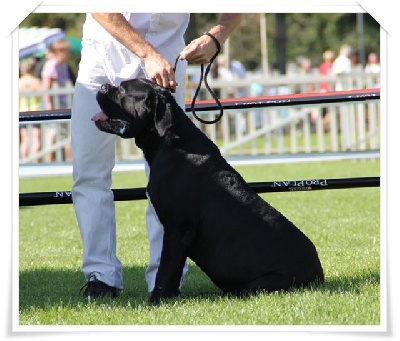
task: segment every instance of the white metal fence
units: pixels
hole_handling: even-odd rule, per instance
[[[221,121],[212,125],[204,125],[192,118],[197,126],[220,147],[223,156],[326,152],[378,150],[380,146],[380,103],[376,100],[353,103],[310,105],[249,109],[225,110]],[[318,92],[321,82],[328,82],[333,90],[339,86],[343,90],[373,88],[379,86],[379,74],[355,73],[339,77],[303,76],[274,76],[267,77],[251,76],[231,82],[208,79],[209,85],[218,92],[220,98],[306,93],[312,91]],[[35,126],[40,128],[40,147],[37,152],[29,151],[26,156],[20,158],[20,163],[46,162],[46,155],[53,154],[55,162],[66,162],[66,151],[70,143],[70,121],[41,122],[20,122],[20,128],[27,128],[28,138],[33,139]],[[118,139],[116,161],[142,159],[142,153],[136,146],[133,140]],[[62,89],[54,88],[49,92],[53,95],[67,94],[71,105],[74,87],[70,86]],[[186,87],[188,100],[192,99],[197,82],[189,82]],[[56,138],[50,144],[45,138],[47,131],[56,128]],[[213,119],[219,112],[210,112],[202,114],[208,120]],[[206,99],[211,98],[204,88],[197,99]],[[43,93],[37,92],[28,94],[19,94],[26,97],[43,96]],[[30,146],[34,145],[31,140]]]

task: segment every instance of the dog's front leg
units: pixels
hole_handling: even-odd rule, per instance
[[[180,292],[179,288],[186,259],[186,251],[187,247],[183,244],[181,239],[175,235],[167,232],[165,232],[164,236],[162,253],[161,254],[160,264],[156,275],[155,286],[151,294],[150,302],[154,304],[158,304],[162,298],[173,298],[179,296]]]

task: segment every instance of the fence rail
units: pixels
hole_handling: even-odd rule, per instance
[[[358,178],[324,179],[292,180],[288,181],[258,182],[252,182],[248,185],[257,193],[295,192],[302,191],[328,190],[335,189],[363,188],[364,187],[380,187],[380,177],[360,177]],[[54,192],[19,193],[19,206],[34,206],[43,205],[66,204],[71,204],[73,200],[71,191],[58,191]],[[121,201],[140,200],[147,199],[146,192],[146,188],[142,187],[140,188],[112,189],[115,201]]]
[[[224,156],[325,152],[378,150],[380,146],[380,98],[379,89],[374,88],[379,82],[379,75],[361,74],[352,74],[340,77],[303,76],[289,77],[280,76],[264,78],[254,77],[227,83],[219,80],[209,80],[209,85],[218,91],[225,108],[222,120],[215,125],[204,125],[195,120],[187,109],[188,114],[199,128],[219,146]],[[54,110],[51,121],[40,120],[41,114],[45,115],[50,113],[38,111],[20,115],[20,127],[26,127],[29,138],[33,139],[35,126],[40,128],[40,149],[35,152],[30,151],[25,155],[20,157],[20,163],[43,162],[49,153],[55,154],[54,162],[66,162],[64,149],[70,144],[70,110]],[[141,159],[143,156],[132,140],[118,139],[116,161]],[[209,100],[207,92],[203,89],[198,98],[205,101],[197,103],[196,108],[208,120],[214,119],[217,113]],[[317,90],[320,82],[327,82],[333,87],[339,84],[342,89],[363,89],[338,92],[305,94],[306,86],[310,85]],[[73,86],[62,89],[54,89],[49,92],[54,95],[67,94],[71,104],[73,93]],[[46,132],[56,127],[56,139],[50,143],[45,138]],[[187,99],[189,100],[196,83],[187,83]],[[40,96],[44,94],[37,92],[26,95],[20,94],[21,97]],[[257,84],[258,96],[251,89]],[[242,95],[249,97],[243,100],[237,100]],[[261,88],[261,93],[268,96],[259,96]]]

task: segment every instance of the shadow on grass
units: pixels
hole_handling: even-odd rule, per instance
[[[380,285],[380,271],[366,271],[365,273],[352,276],[344,276],[330,277],[326,279],[324,284],[317,289],[322,292],[337,293],[342,293],[350,292],[355,294],[359,294],[363,290],[366,285]]]
[[[62,305],[67,306],[73,306],[83,302],[80,289],[85,283],[82,272],[78,270],[47,269],[43,268],[30,271],[24,271],[19,273],[19,310],[22,314],[25,310],[40,309],[44,310]],[[124,278],[125,288],[121,296],[116,299],[101,298],[101,302],[110,302],[117,306],[128,306],[132,308],[149,305],[148,301],[149,295],[144,277],[145,266],[124,267]],[[187,300],[207,299],[208,301],[219,300],[222,296],[221,290],[213,284],[211,280],[195,265],[190,265],[189,270],[185,278],[180,299]],[[324,284],[307,289],[320,292],[339,293],[351,292],[356,294],[363,290],[364,285],[380,285],[380,273],[374,271],[354,276],[342,276],[327,278]]]

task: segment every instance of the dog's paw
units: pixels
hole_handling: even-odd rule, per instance
[[[151,293],[150,300],[149,298],[149,303],[152,305],[159,305],[162,301],[170,299],[174,299],[178,298],[180,294],[180,290],[179,289],[173,290],[164,290],[160,287],[156,287]]]

